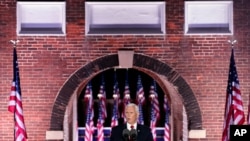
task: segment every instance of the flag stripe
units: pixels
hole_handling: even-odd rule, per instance
[[[223,128],[222,141],[229,141],[229,137],[230,135],[229,131],[230,125],[241,125],[244,123],[245,119],[244,115],[243,106],[240,88],[237,71],[234,58],[234,50],[232,49],[230,61],[229,73],[228,78],[227,95],[226,100],[224,117],[225,119],[223,126]]]
[[[97,140],[100,141],[104,141],[103,123],[104,123],[106,116],[107,118],[106,105],[106,96],[105,87],[104,78],[102,75],[102,82],[100,88],[99,95],[98,93],[99,101],[99,115],[97,125]]]
[[[127,71],[126,76],[125,85],[123,99],[123,109],[122,116],[124,120],[124,122],[126,122],[125,113],[125,109],[126,105],[130,103],[130,90],[128,80],[128,73]]]
[[[250,125],[250,94],[249,96],[249,100],[248,103],[249,101],[248,106],[248,111],[247,120],[247,124]]]
[[[113,106],[113,111],[112,116],[111,127],[117,126],[118,125],[118,121],[119,109],[118,111],[119,106],[120,92],[119,93],[118,83],[116,77],[116,73],[114,76],[114,80],[113,93],[113,97],[114,101]]]
[[[91,85],[89,82],[88,84],[85,91],[85,99],[87,104],[88,102],[87,109],[87,117],[85,125],[85,132],[84,141],[91,141],[93,140],[94,126],[93,118],[94,118],[93,104],[92,89]]]
[[[164,141],[170,141],[170,127],[169,118],[170,112],[170,108],[168,104],[168,101],[166,95],[164,97],[164,103],[165,117],[165,121],[164,136]]]
[[[21,93],[20,82],[19,73],[18,62],[17,57],[16,48],[14,48],[13,55],[13,81],[12,83],[10,96],[9,100],[8,111],[14,113],[14,129],[15,131],[14,136],[14,140],[17,141],[26,141],[27,137],[27,135],[24,120],[22,102]]]
[[[156,126],[157,120],[159,117],[159,108],[158,95],[156,91],[156,84],[154,80],[153,83],[150,87],[150,91],[151,105],[151,118],[150,125],[153,136],[154,141],[156,141],[157,137],[156,136]]]
[[[142,84],[140,75],[138,75],[137,86],[137,97],[136,95],[139,110],[139,114],[138,123],[143,125],[144,123],[143,113],[143,109],[141,108],[143,108],[143,104],[145,100],[144,94],[144,90]]]

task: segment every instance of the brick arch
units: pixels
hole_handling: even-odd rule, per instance
[[[197,100],[192,90],[183,77],[178,74],[175,70],[164,63],[151,57],[139,54],[135,54],[134,56],[134,60],[133,65],[134,66],[150,70],[157,74],[161,75],[166,77],[168,81],[178,88],[178,92],[181,96],[183,100],[184,107],[185,107],[188,119],[188,128],[189,130],[193,130],[202,129],[202,121],[200,108],[198,104]]]
[[[80,85],[94,75],[106,69],[112,68],[119,65],[118,57],[117,53],[112,55],[108,55],[97,59],[89,63],[78,70],[70,77],[62,87],[59,92],[56,98],[52,111],[50,123],[50,130],[63,130],[63,123],[65,111],[69,101],[74,92],[78,89]],[[138,54],[134,54],[134,59],[133,66],[140,69],[140,68],[149,70],[157,74],[165,76],[171,84],[172,83],[175,87],[178,87],[178,92],[181,96],[183,100],[186,111],[188,118],[188,128],[193,130],[198,129],[202,129],[202,125],[201,112],[197,101],[193,92],[189,86],[183,78],[179,74],[166,64],[155,59],[144,55]]]

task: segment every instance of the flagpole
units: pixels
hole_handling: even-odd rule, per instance
[[[224,119],[222,139],[222,141],[229,141],[230,133],[230,126],[233,125],[243,125],[245,120],[244,112],[243,108],[243,104],[241,94],[240,87],[239,83],[237,70],[234,57],[234,45],[236,42],[236,40],[228,40],[228,43],[230,43],[232,48],[231,49],[231,53],[228,78],[228,83],[227,85],[226,96],[227,94],[225,108]]]
[[[15,132],[16,129],[15,129],[16,126],[15,123],[16,123],[15,115],[16,116],[16,108],[15,107],[13,113],[15,113],[13,114],[13,119],[14,119],[14,128],[13,129],[14,129],[14,133],[13,134],[14,137],[13,137],[13,140],[15,141],[16,140],[16,134],[15,134],[16,132]],[[19,40],[11,40],[9,41],[12,44],[13,48],[15,50],[18,42],[19,42]],[[13,67],[15,67],[15,64],[13,64]],[[14,56],[13,56],[13,59],[14,59]],[[15,70],[13,69],[13,71]],[[14,51],[15,52],[15,51]],[[14,54],[13,55],[14,55]],[[14,60],[13,60],[14,61]],[[14,62],[15,63],[15,62]],[[15,73],[15,72],[14,72]]]
[[[234,44],[238,41],[236,40],[235,40],[231,39],[233,40],[228,40],[228,43],[231,44],[232,53],[234,53],[233,51],[234,47]],[[231,96],[230,94],[231,98],[231,102],[230,100],[231,104],[230,105],[234,104],[232,103],[233,99],[233,98],[232,94]],[[231,114],[233,121],[234,121],[234,114]],[[234,124],[234,122],[232,123]],[[231,57],[232,57],[232,56],[231,55]],[[230,109],[231,109],[231,108],[230,107]],[[233,112],[233,111],[232,110],[232,112]]]

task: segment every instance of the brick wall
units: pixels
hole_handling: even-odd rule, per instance
[[[247,111],[248,97],[250,93],[250,68],[249,64],[250,60],[250,43],[248,40],[250,31],[249,24],[250,20],[249,15],[250,9],[248,0],[234,1],[234,36],[216,35],[207,35],[183,36],[184,10],[184,1],[166,0],[167,5],[166,23],[167,35],[150,36],[146,35],[92,36],[86,37],[84,30],[84,0],[67,0],[67,36],[16,36],[16,1],[12,0],[1,0],[0,5],[0,93],[0,140],[13,140],[13,115],[7,111],[7,107],[12,77],[12,46],[8,41],[12,39],[19,39],[20,42],[17,48],[18,52],[24,113],[29,141],[45,140],[45,132],[53,126],[53,113],[56,104],[62,112],[67,105],[67,101],[54,101],[60,99],[62,88],[72,74],[79,69],[93,61],[111,54],[116,54],[119,49],[132,49],[138,54],[142,54],[164,63],[174,69],[188,84],[197,100],[201,112],[202,122],[202,129],[206,129],[208,138],[199,140],[206,141],[217,141],[221,139],[225,98],[230,54],[231,50],[230,46],[226,41],[234,37],[238,42],[235,47],[235,60],[237,66],[244,106],[244,110]],[[97,66],[92,66],[91,72],[82,71],[88,74],[82,74],[87,78],[91,77],[101,70]],[[200,139],[192,139],[192,141],[197,141]]]

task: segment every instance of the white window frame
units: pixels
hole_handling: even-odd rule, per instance
[[[184,29],[185,34],[190,35],[199,34],[197,35],[204,34],[210,34],[208,35],[215,34],[232,35],[233,33],[233,1],[185,1],[185,25]],[[195,25],[194,28],[191,26]],[[219,12],[216,14],[214,13]],[[208,18],[203,18],[206,17]]]
[[[41,36],[46,36],[50,35],[57,36],[64,36],[66,33],[66,2],[37,2],[33,1],[35,2],[17,2],[17,27],[16,29],[17,35],[22,36],[32,36],[36,35]]]
[[[165,2],[161,2],[156,2],[85,2],[85,35],[104,35],[108,34],[109,35],[117,34],[119,35],[124,34],[151,34],[149,35],[156,34],[165,34]],[[160,32],[155,33],[149,31],[154,27]],[[145,27],[145,32],[140,32],[140,27]],[[151,16],[155,19],[150,21],[147,16]],[[138,30],[138,32],[134,33],[132,29],[131,32],[126,32],[131,30],[131,28],[135,29],[134,31]],[[117,32],[110,31],[115,28]],[[94,30],[98,31],[94,33],[90,33]],[[100,29],[104,29],[104,32],[98,30]],[[101,17],[109,18],[109,20],[102,18]],[[140,18],[144,15],[145,13],[145,18]],[[124,28],[129,30],[123,31]],[[152,7],[151,9],[144,7]],[[119,16],[115,16],[116,13]],[[155,21],[158,21],[157,25]],[[126,18],[127,14],[129,16]],[[134,14],[139,13],[141,14]]]

